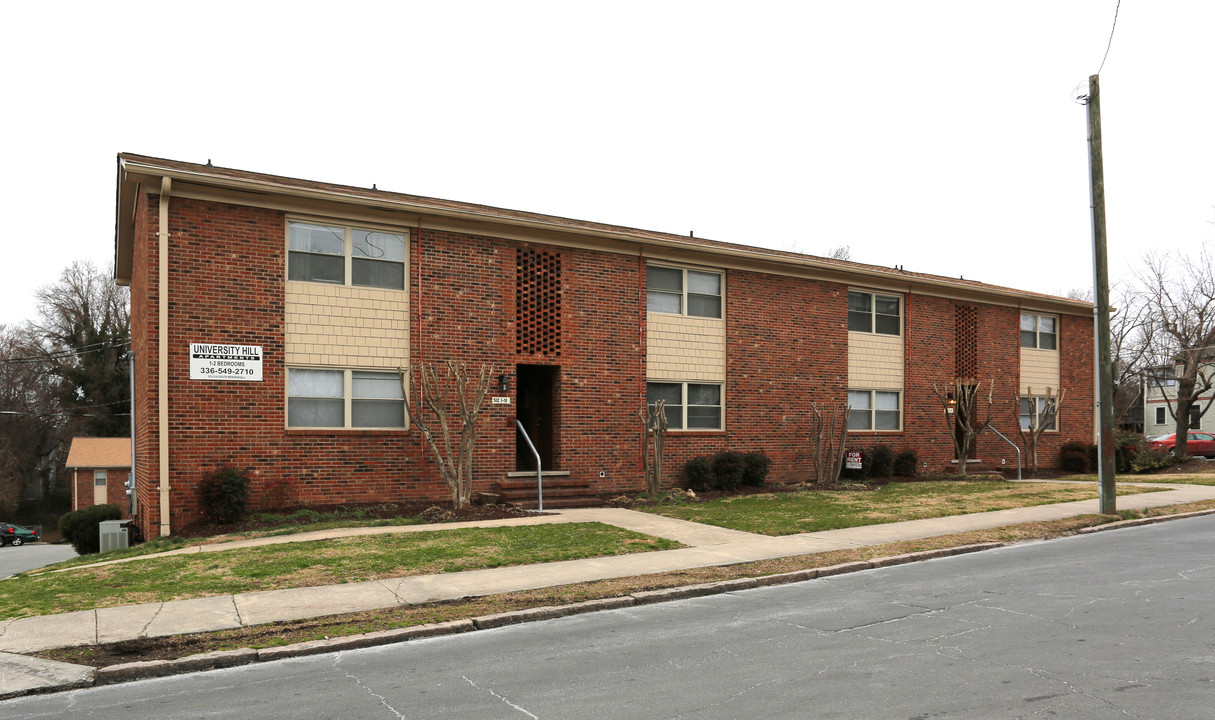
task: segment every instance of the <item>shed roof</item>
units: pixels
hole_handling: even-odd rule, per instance
[[[103,438],[75,437],[72,441],[66,463],[66,467],[127,468],[131,467],[131,438]]]

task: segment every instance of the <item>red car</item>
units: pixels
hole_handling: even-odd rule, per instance
[[[1209,458],[1215,458],[1215,437],[1212,433],[1200,431],[1189,431],[1187,435],[1186,453],[1191,456],[1203,456]],[[1172,454],[1174,450],[1176,433],[1149,438],[1152,449],[1165,453]]]

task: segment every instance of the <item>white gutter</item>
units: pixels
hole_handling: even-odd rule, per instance
[[[158,319],[158,419],[160,536],[168,536],[171,530],[170,519],[169,449],[168,386],[169,353],[168,340],[168,291],[169,201],[172,180],[167,176],[161,178],[161,186],[159,200],[158,261],[158,284],[159,296]]]

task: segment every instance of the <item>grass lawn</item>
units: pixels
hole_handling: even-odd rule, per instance
[[[582,523],[469,529],[343,538],[174,556],[65,572],[17,575],[0,583],[0,618],[6,619],[90,609],[295,587],[312,586],[606,556],[683,547],[679,543],[597,523]]]
[[[1070,486],[1052,483],[1013,483],[985,480],[964,481],[952,480],[898,483],[890,483],[877,490],[817,492],[813,491],[751,495],[700,503],[636,508],[652,513],[749,532],[775,536],[971,513],[1097,498],[1097,488],[1083,485]],[[1117,489],[1120,495],[1154,491],[1150,489],[1124,486]]]

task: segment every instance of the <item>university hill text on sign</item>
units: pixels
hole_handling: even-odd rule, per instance
[[[262,378],[262,346],[254,346],[200,343],[190,343],[190,378],[208,380],[228,380],[260,382]]]

